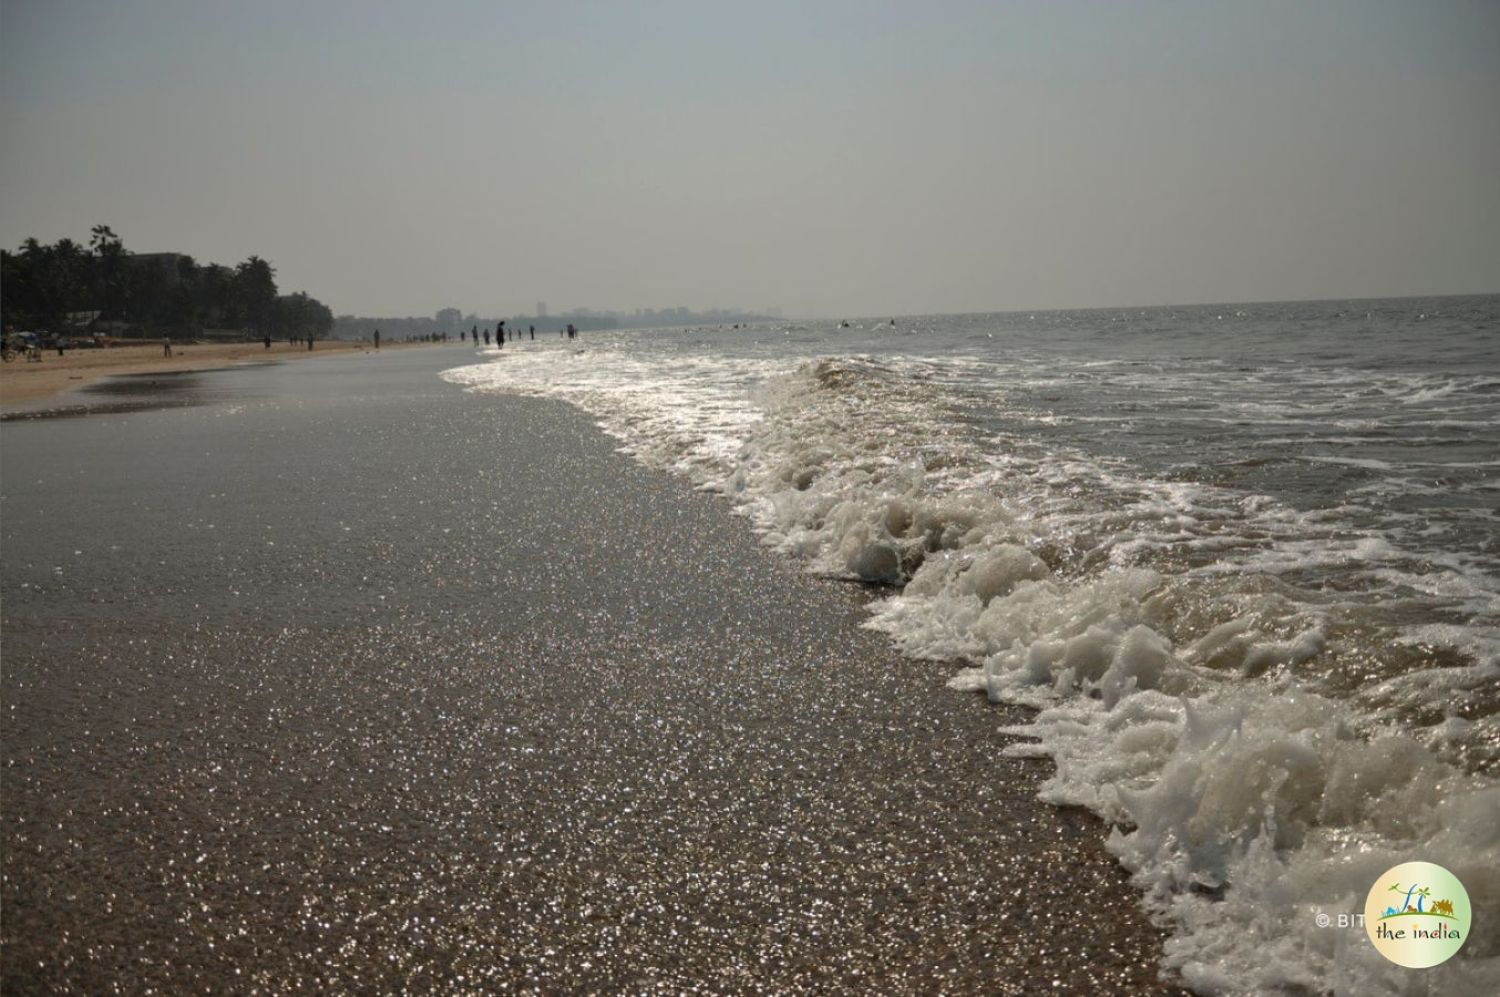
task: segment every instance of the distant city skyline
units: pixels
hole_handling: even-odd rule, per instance
[[[522,314],[547,302],[604,302],[624,311],[667,300],[700,311],[726,301],[774,302],[790,316],[833,317],[1492,292],[1500,289],[1500,4],[1454,0],[1225,3],[969,2],[873,6],[848,0],[734,7],[669,1],[633,5],[271,0],[251,5],[205,0],[52,3],[0,2],[0,243],[13,250],[24,238],[86,240],[92,225],[110,224],[132,250],[188,253],[201,260],[269,259],[283,291],[305,290],[339,313],[428,315],[456,300],[493,314]]]
[[[785,313],[778,307],[761,309],[732,307],[715,307],[703,309],[693,309],[686,306],[644,307],[626,309],[573,306],[549,315],[545,308],[530,312],[522,311],[506,314],[464,309],[454,306],[448,306],[436,311],[430,319],[438,326],[456,328],[460,325],[474,322],[533,318],[538,320],[586,317],[623,319],[650,319],[654,318],[690,320],[738,320],[760,318],[781,318]],[[390,318],[420,320],[428,317],[391,315],[387,316],[359,315],[351,313],[339,317],[376,318]]]

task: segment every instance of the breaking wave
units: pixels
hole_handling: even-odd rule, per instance
[[[1005,753],[1050,758],[1057,768],[1041,793],[1052,804],[1086,806],[1111,825],[1108,848],[1131,873],[1152,913],[1172,928],[1166,962],[1202,993],[1365,991],[1406,993],[1415,978],[1386,962],[1361,936],[1313,927],[1318,914],[1355,914],[1379,873],[1413,857],[1445,865],[1469,888],[1476,926],[1500,921],[1500,758],[1494,630],[1474,621],[1498,605],[1493,580],[1458,558],[1445,565],[1376,532],[1350,529],[1351,513],[1297,510],[1267,495],[1222,486],[1201,475],[1162,476],[1024,431],[1024,422],[1062,417],[1034,410],[1018,421],[983,417],[1014,373],[985,358],[716,356],[690,350],[648,350],[623,338],[588,348],[521,351],[444,375],[471,388],[563,398],[584,408],[635,457],[723,495],[754,523],[765,543],[818,571],[885,587],[869,619],[906,654],[947,664],[952,687],[1034,709]],[[1500,936],[1474,936],[1460,958],[1427,972],[1420,984],[1456,992],[1500,992]],[[1443,385],[1409,393],[1411,401],[1453,393]]]

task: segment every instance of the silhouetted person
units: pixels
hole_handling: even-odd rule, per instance
[[[270,351],[272,344],[272,338],[267,334],[264,338],[264,346],[265,350]]]
[[[162,341],[163,345],[164,355],[166,357],[171,357],[172,353],[170,339],[168,336],[164,336]]]
[[[373,333],[373,342],[375,350],[379,350],[380,346],[380,333],[377,327]]]
[[[529,329],[530,338],[533,342],[535,339],[535,326],[530,324]]]

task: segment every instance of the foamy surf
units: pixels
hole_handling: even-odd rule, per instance
[[[1317,928],[1319,914],[1354,914],[1378,874],[1416,857],[1446,866],[1468,886],[1479,927],[1500,918],[1500,735],[1495,722],[1497,589],[1481,558],[1408,549],[1389,528],[1401,509],[1308,508],[1195,471],[1158,476],[1058,438],[1055,427],[1092,416],[1033,407],[999,420],[981,417],[1010,383],[1024,380],[1031,392],[1066,391],[1070,377],[1007,357],[871,354],[810,358],[807,349],[785,349],[774,329],[732,346],[688,335],[607,337],[583,350],[527,349],[446,375],[473,388],[561,397],[592,412],[632,455],[727,496],[772,546],[822,572],[890,586],[870,619],[908,655],[953,664],[952,686],[1038,710],[1006,752],[1050,757],[1058,768],[1042,793],[1050,803],[1086,806],[1112,825],[1109,847],[1132,874],[1149,909],[1173,929],[1166,963],[1202,993],[1500,990],[1500,940],[1477,932],[1462,957],[1417,977],[1387,962],[1356,932]],[[1287,393],[1231,403],[1266,424],[1359,423],[1333,403]],[[1386,394],[1416,406],[1471,396],[1472,383],[1350,376],[1341,392]],[[1392,461],[1333,457],[1340,472],[1389,477]],[[1162,371],[1123,371],[1133,391],[1162,391]],[[1118,431],[1152,432],[1148,415]],[[830,330],[818,347],[843,346]]]

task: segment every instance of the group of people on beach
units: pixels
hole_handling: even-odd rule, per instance
[[[28,362],[41,362],[42,356],[41,341],[33,334],[16,334],[8,328],[0,339],[0,359],[9,363],[15,356],[24,356]],[[63,347],[60,338],[57,342],[58,355],[63,355]]]
[[[499,348],[503,348],[505,342],[523,339],[523,332],[518,328],[506,329],[506,320],[499,320],[493,334],[493,342]],[[482,329],[476,325],[469,331],[459,333],[464,341],[471,341],[476,350],[480,345],[489,346],[492,340],[492,335],[489,329]],[[577,328],[570,322],[564,329],[560,329],[560,335],[570,339],[577,339]],[[524,335],[528,335],[531,342],[536,340],[536,325],[529,325]]]

